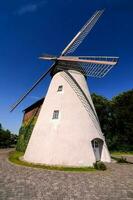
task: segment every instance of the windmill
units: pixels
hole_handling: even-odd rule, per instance
[[[91,30],[103,12],[103,10],[98,10],[93,15],[81,29],[73,39],[62,52],[60,56],[58,57],[50,55],[42,55],[40,59],[53,61],[52,65],[38,80],[25,95],[22,96],[12,108],[11,111],[13,111],[25,98],[50,72],[52,79],[38,118],[34,128],[25,153],[24,158],[27,162],[40,163],[54,165],[79,166],[92,166],[95,161],[100,160],[106,162],[110,162],[110,156],[100,125],[97,114],[94,107],[86,81],[87,76],[101,78],[105,76],[117,63],[119,57],[95,56],[70,56],[69,54],[73,53]]]

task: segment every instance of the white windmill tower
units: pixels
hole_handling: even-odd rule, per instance
[[[51,73],[52,79],[38,118],[34,128],[25,153],[24,155],[24,159],[29,162],[46,164],[51,165],[78,166],[92,166],[97,159],[106,162],[110,162],[110,157],[103,134],[101,130],[99,122],[87,85],[86,78],[87,76],[100,78],[106,75],[112,67],[117,64],[118,57],[88,56],[66,56],[66,55],[75,51],[75,50],[87,35],[95,24],[103,12],[103,9],[95,12],[93,16],[87,22],[73,39],[63,51],[59,57],[44,55],[39,58],[46,60],[52,60],[54,63],[40,78],[26,94],[13,106],[12,110],[14,110],[18,105],[36,86],[48,73]]]

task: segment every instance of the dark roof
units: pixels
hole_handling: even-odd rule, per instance
[[[23,110],[23,112],[26,112],[31,110],[35,108],[36,107],[41,106],[45,98],[45,97],[37,101],[28,107]]]

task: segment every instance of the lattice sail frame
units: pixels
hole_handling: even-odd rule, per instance
[[[92,56],[70,57],[64,56],[66,57],[60,57],[56,60],[58,60],[58,62],[56,66],[57,70],[74,70],[79,71],[85,75],[86,76],[94,77],[99,78],[101,78],[105,76],[112,68],[113,67],[117,64],[118,58],[119,57],[115,57],[97,56]]]
[[[86,23],[76,35],[72,40],[66,47],[62,52],[61,54],[62,56],[66,55],[70,53],[73,53],[82,42],[91,30],[98,20],[104,11],[105,10],[98,10],[100,11],[96,11],[93,15]]]
[[[93,15],[81,29],[72,40],[66,47],[62,52],[60,57],[58,57],[50,55],[44,55],[40,57],[41,59],[55,61],[55,71],[62,70],[72,69],[78,71],[82,72],[85,76],[100,78],[104,77],[117,63],[118,59],[118,57],[98,56],[66,56],[66,55],[74,52],[77,48],[83,41],[88,34],[96,23],[102,14],[103,14],[104,10],[98,10],[100,11],[96,11]]]

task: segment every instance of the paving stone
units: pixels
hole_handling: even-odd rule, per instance
[[[40,169],[31,168],[12,164],[7,160],[10,150],[0,150],[0,200],[133,200],[133,164],[119,164],[115,163],[107,164],[108,169],[106,171],[88,172],[78,173],[80,172],[71,173],[73,172],[52,171]],[[133,163],[133,155],[127,158]]]

